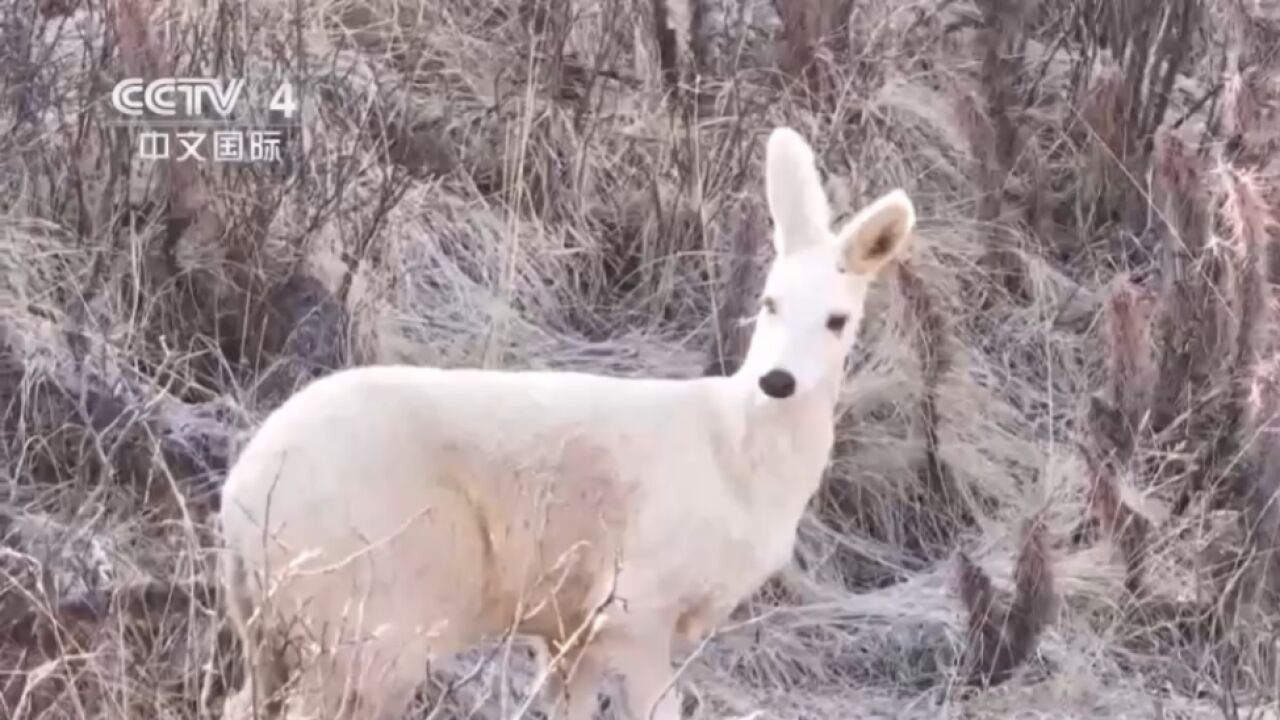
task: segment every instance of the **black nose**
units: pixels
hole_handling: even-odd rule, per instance
[[[759,385],[762,391],[770,397],[777,399],[789,397],[794,393],[796,384],[794,376],[785,370],[772,370],[759,379]]]

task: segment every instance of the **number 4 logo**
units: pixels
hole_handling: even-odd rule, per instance
[[[298,110],[298,106],[295,100],[292,86],[290,82],[284,81],[275,92],[270,101],[268,109],[271,111],[278,111],[282,113],[286,119],[291,119]]]

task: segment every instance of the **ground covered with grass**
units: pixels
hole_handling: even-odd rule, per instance
[[[691,717],[826,718],[893,717],[1277,717],[1280,677],[1277,654],[1280,445],[1276,442],[1280,168],[1280,5],[1270,0],[346,0],[198,4],[189,0],[15,0],[0,8],[0,706],[7,718],[212,718],[241,675],[212,574],[217,488],[245,435],[299,385],[339,367],[375,363],[569,369],[682,378],[734,370],[770,251],[761,169],[767,131],[788,124],[812,141],[837,211],[846,215],[892,187],[907,189],[921,216],[911,256],[874,289],[840,411],[837,446],[824,486],[801,527],[796,558],[684,665],[681,682]],[[266,122],[266,96],[283,78],[295,82],[303,112],[276,165],[139,161],[136,134],[111,124],[110,89],[120,77],[248,77],[247,122]],[[529,688],[526,656],[481,648],[423,686],[421,717],[509,718],[520,714]]]

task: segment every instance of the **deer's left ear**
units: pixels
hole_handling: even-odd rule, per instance
[[[886,263],[903,253],[909,244],[916,217],[913,203],[903,190],[898,189],[887,193],[859,212],[839,231],[837,237],[844,266],[848,271],[862,275],[873,275],[881,270]]]
[[[817,167],[814,153],[808,142],[796,131],[788,127],[780,127],[772,131],[766,144],[766,196],[774,227],[774,244],[778,256],[792,254],[829,240],[831,210]]]

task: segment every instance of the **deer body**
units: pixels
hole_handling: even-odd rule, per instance
[[[242,718],[285,684],[297,677],[288,707],[306,715],[399,718],[425,675],[428,662],[508,632],[533,636],[564,652],[569,671],[552,682],[552,699],[566,699],[569,720],[590,719],[605,671],[622,673],[630,718],[678,719],[677,693],[669,691],[673,644],[709,631],[791,558],[797,524],[819,484],[832,447],[835,404],[870,278],[903,245],[915,218],[908,200],[895,192],[858,214],[837,237],[827,229],[826,205],[809,147],[790,130],[778,130],[769,142],[768,179],[779,257],[770,275],[759,324],[743,367],[731,377],[684,380],[624,379],[578,373],[447,370],[398,366],[349,369],[314,382],[268,417],[236,462],[223,489],[221,523],[229,553],[224,573],[233,617],[244,641],[249,680],[223,716]]]

